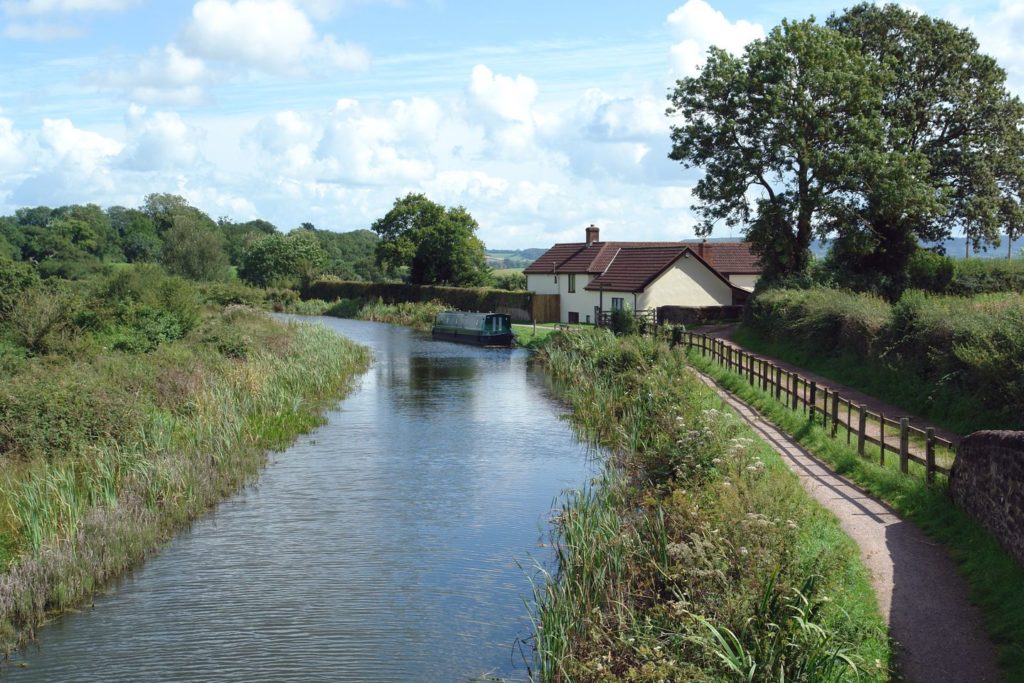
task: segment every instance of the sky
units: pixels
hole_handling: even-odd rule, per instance
[[[490,2],[450,0],[0,0],[0,215],[24,206],[88,203],[136,207],[150,191],[178,193],[214,218],[267,219],[286,231],[306,221],[337,232],[367,228],[405,194],[420,191],[439,203],[465,206],[480,224],[479,235],[490,249],[519,249],[582,240],[585,225],[597,224],[604,240],[675,240],[693,237],[690,191],[701,173],[671,161],[666,97],[677,78],[695,74],[709,45],[736,52],[784,19],[825,18],[852,3],[783,0],[761,4],[714,0],[607,2],[592,0]],[[915,2],[906,6],[972,29],[987,52],[1007,70],[1010,91],[1024,96],[1024,0],[972,3]],[[715,236],[736,236],[723,227]]]

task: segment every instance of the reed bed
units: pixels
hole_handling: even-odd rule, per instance
[[[208,313],[190,334],[143,354],[95,349],[79,359],[52,355],[30,358],[0,393],[0,539],[0,643],[6,652],[25,642],[50,615],[79,604],[106,581],[140,561],[181,527],[257,476],[268,448],[284,448],[296,435],[321,423],[320,409],[346,392],[352,377],[368,367],[368,351],[321,327],[277,323],[252,309],[231,305],[222,311]],[[112,404],[130,407],[110,414],[104,408]]]
[[[752,434],[689,369],[683,354],[654,339],[620,338],[599,330],[554,336],[538,353],[572,406],[571,420],[580,434],[607,453],[604,473],[589,486],[566,495],[558,512],[553,539],[558,567],[535,582],[534,611],[536,666],[535,681],[887,681],[890,653],[886,632],[855,545],[839,530],[836,520],[812,501],[775,453]]]

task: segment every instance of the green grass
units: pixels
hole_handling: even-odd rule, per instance
[[[605,473],[591,486],[567,496],[557,517],[558,572],[537,581],[534,612],[539,681],[582,681],[741,680],[731,668],[745,662],[774,668],[771,674],[758,668],[755,680],[887,680],[890,651],[882,622],[855,544],[841,532],[834,517],[811,500],[782,461],[688,371],[685,357],[657,340],[614,337],[604,330],[557,334],[538,353],[573,407],[572,422],[581,435],[608,453]]]
[[[839,473],[851,479],[875,496],[891,505],[901,517],[919,525],[933,538],[947,547],[969,585],[971,599],[981,610],[990,636],[999,648],[999,659],[1006,681],[1024,681],[1024,585],[1024,570],[1011,559],[992,535],[954,506],[943,484],[929,487],[919,473],[900,474],[892,457],[884,467],[877,464],[877,447],[867,449],[867,458],[861,457],[843,441],[833,440],[825,430],[809,421],[806,416],[785,407],[771,395],[749,385],[747,381],[707,358],[701,358],[698,351],[692,351],[689,358],[695,367],[711,376],[723,386],[753,406],[769,420],[797,439],[810,451],[828,463]]]
[[[905,374],[896,379],[892,369],[865,360],[857,354],[833,350],[827,353],[815,349],[768,340],[749,327],[739,326],[732,336],[733,341],[749,351],[776,358],[845,385],[898,407],[910,414],[927,419],[952,432],[963,435],[981,429],[998,427],[1001,423],[991,412],[980,406],[973,395],[966,395],[952,387],[937,386],[934,382],[923,380],[911,374]]]
[[[144,278],[138,290],[155,297],[165,283],[155,271],[124,271],[100,289],[106,294],[84,305],[58,335],[42,336],[38,350],[22,358],[0,389],[0,563],[5,573],[0,584],[0,647],[7,651],[31,638],[36,628],[53,614],[78,605],[107,580],[135,564],[191,520],[259,474],[268,448],[281,448],[322,421],[319,410],[345,393],[353,376],[368,367],[368,351],[321,327],[280,324],[246,306],[197,310],[184,306],[175,320],[197,316],[187,333],[128,297],[119,301],[112,291],[132,291],[131,277]],[[194,301],[197,292],[187,288],[164,292]],[[179,304],[151,301],[156,310],[168,315]],[[121,348],[110,347],[109,339],[133,342]],[[10,325],[0,318],[0,338]],[[113,301],[113,312],[103,309]]]

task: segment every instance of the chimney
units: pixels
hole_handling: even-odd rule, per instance
[[[698,256],[704,259],[705,257],[705,245],[707,241],[705,237],[698,245]]]
[[[592,224],[585,229],[586,239],[586,243],[588,246],[593,243],[599,241],[599,229],[596,225]]]

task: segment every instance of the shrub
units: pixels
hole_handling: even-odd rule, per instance
[[[950,258],[925,249],[918,249],[908,261],[908,278],[910,287],[937,293],[943,293],[948,290],[953,279],[954,273],[954,261]]]
[[[36,287],[39,283],[39,277],[32,265],[27,263],[10,261],[0,259],[0,321],[5,319],[14,305],[18,296],[26,290]]]
[[[380,299],[385,303],[418,302],[437,301],[452,309],[467,311],[496,311],[507,312],[515,319],[528,320],[532,295],[528,292],[516,292],[487,288],[468,288],[403,284],[399,283],[372,283],[319,280],[302,292],[304,298],[314,298],[331,302],[340,299],[357,299],[367,301]]]

